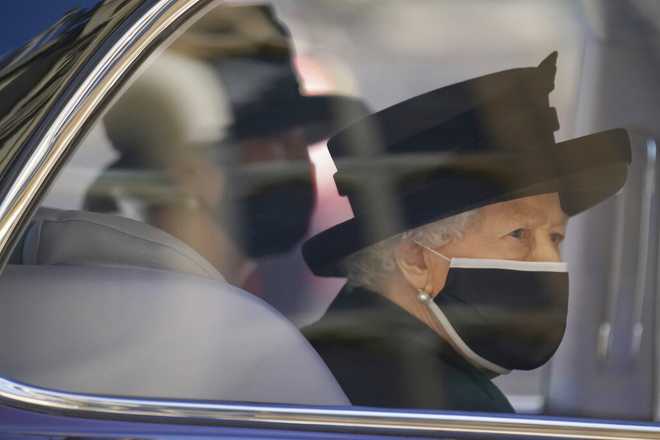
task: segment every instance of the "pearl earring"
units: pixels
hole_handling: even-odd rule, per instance
[[[418,300],[423,303],[427,303],[431,298],[429,294],[425,291],[423,289],[419,289],[418,294]]]

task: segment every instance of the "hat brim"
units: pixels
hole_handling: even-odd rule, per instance
[[[369,114],[369,109],[362,100],[348,96],[336,95],[296,95],[291,99],[269,102],[261,102],[256,105],[250,105],[247,110],[238,109],[236,117],[237,122],[229,127],[229,131],[234,139],[242,140],[270,136],[296,128],[302,129],[305,143],[310,145],[330,137],[351,123]]]
[[[314,236],[305,242],[302,249],[305,260],[313,273],[320,276],[343,277],[347,273],[341,262],[348,256],[366,247],[408,230],[490,204],[546,193],[559,193],[563,211],[570,216],[582,212],[617,192],[625,183],[631,158],[629,138],[625,130],[615,129],[555,144],[549,154],[542,155],[529,153],[517,154],[457,155],[446,157],[412,191],[396,192],[388,204],[390,215],[383,215],[383,205],[374,210],[378,215],[363,212]],[[380,194],[387,193],[389,188],[380,187]]]

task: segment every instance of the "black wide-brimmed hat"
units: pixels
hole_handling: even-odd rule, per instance
[[[614,129],[558,143],[554,140],[554,133],[559,127],[556,111],[549,104],[548,94],[553,90],[557,56],[555,51],[536,67],[512,69],[480,77],[445,87],[420,95],[361,119],[333,137],[327,145],[338,170],[334,177],[339,193],[349,198],[354,214],[353,218],[332,227],[307,240],[302,248],[305,260],[313,272],[320,276],[344,276],[346,271],[342,264],[344,258],[370,245],[423,225],[490,204],[543,193],[559,193],[562,209],[569,215],[577,214],[617,192],[624,185],[631,157],[629,137],[624,129]]]
[[[234,123],[227,129],[230,139],[235,141],[273,137],[292,129],[299,129],[303,137],[305,147],[325,139],[351,123],[369,114],[368,107],[361,99],[343,95],[307,95],[300,92],[300,85],[290,65],[282,66],[277,78],[266,84],[258,84],[254,87],[264,86],[248,102],[238,102],[234,104]],[[259,63],[255,63],[254,68],[259,69]],[[227,60],[223,64],[230,64]]]
[[[311,94],[305,92],[293,63],[294,54],[292,37],[286,25],[280,21],[271,5],[249,5],[229,6],[217,9],[224,11],[206,18],[197,28],[193,28],[188,46],[211,43],[209,34],[216,33],[219,45],[216,49],[216,56],[211,59],[223,82],[235,121],[227,130],[230,140],[240,140],[276,137],[295,128],[302,134],[305,144],[309,145],[326,139],[349,124],[370,113],[363,100],[348,95],[329,93]],[[196,33],[206,37],[201,39],[194,39]]]

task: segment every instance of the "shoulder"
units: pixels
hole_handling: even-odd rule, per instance
[[[465,368],[445,362],[437,385],[443,392],[445,399],[449,404],[446,409],[485,412],[502,412],[511,413],[515,412],[507,398],[495,384],[484,374],[475,369]]]
[[[377,332],[366,329],[356,332],[356,327],[345,325],[338,328],[320,323],[306,329],[305,335],[323,359],[353,404],[363,406],[491,412],[514,412],[504,394],[484,375],[472,368],[465,368],[459,363],[453,363],[440,354],[443,344],[438,340],[437,350],[429,350],[430,344],[421,344],[411,338]]]
[[[431,329],[402,310],[379,299],[359,292],[356,296],[339,298],[319,321],[303,329],[303,333],[323,359],[354,405],[405,408],[494,412],[514,412],[506,398],[487,376],[465,362]]]

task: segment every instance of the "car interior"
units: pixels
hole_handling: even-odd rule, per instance
[[[299,249],[306,237],[351,215],[335,188],[326,185],[334,170],[322,138],[304,145],[314,169],[316,201],[306,230],[284,253],[241,259],[214,255],[197,241],[210,246],[226,238],[204,236],[203,225],[218,212],[205,208],[205,192],[189,208],[203,212],[186,231],[164,227],[177,219],[170,213],[150,210],[152,204],[173,200],[185,208],[172,182],[189,191],[234,181],[195,169],[187,175],[160,175],[151,168],[132,165],[128,173],[106,173],[135,141],[148,144],[158,163],[172,143],[185,143],[190,157],[199,157],[232,122],[228,101],[252,91],[229,85],[277,76],[269,67],[257,66],[253,78],[241,77],[239,66],[252,63],[248,56],[231,67],[216,68],[226,81],[219,87],[209,72],[218,49],[240,51],[183,38],[150,62],[156,68],[143,70],[106,114],[98,120],[54,181],[13,252],[0,281],[0,290],[19,294],[0,296],[0,343],[12,355],[0,357],[0,372],[9,379],[46,388],[93,394],[238,402],[258,402],[348,406],[350,400],[299,329],[322,315],[343,283],[339,279],[318,279],[306,268]],[[419,1],[422,13],[411,7],[404,12],[389,1],[365,27],[345,14],[367,14],[366,8],[343,2],[332,16],[328,6],[295,5],[289,0],[269,1],[279,21],[288,27],[297,58],[294,64],[302,86],[318,95],[331,89],[362,97],[369,108],[379,109],[425,90],[502,68],[537,63],[551,48],[560,50],[557,89],[551,97],[562,121],[561,138],[624,125],[631,133],[633,160],[626,185],[616,196],[571,219],[562,254],[570,269],[569,323],[560,349],[546,366],[530,372],[514,372],[495,380],[520,414],[660,421],[658,310],[657,122],[660,108],[660,9],[642,1],[528,3],[521,11],[513,9],[517,2],[507,1],[487,33],[509,29],[506,35],[486,46],[467,38],[462,51],[452,47],[460,40],[430,26],[419,14],[446,15],[441,9]],[[263,37],[274,54],[282,48],[281,34],[271,33],[265,19],[230,10],[219,35],[229,34],[250,20],[241,37],[253,43]],[[267,179],[276,170],[296,169],[298,157],[285,155],[289,144],[278,144],[263,162],[274,166],[252,167],[247,175]],[[426,25],[420,34],[396,43],[382,38],[398,13],[407,25],[421,19]],[[114,202],[112,210],[89,204],[89,192],[104,174],[110,177],[102,193]],[[457,1],[450,10],[476,28],[490,20]],[[512,25],[549,16],[566,27],[554,29],[541,19],[541,36]],[[182,53],[199,57],[203,62],[177,62]],[[364,45],[355,48],[341,33],[350,33]],[[248,139],[238,145],[247,151],[255,141]],[[115,130],[128,133],[119,146]],[[452,43],[429,44],[444,36]],[[240,1],[214,11],[243,6]],[[396,67],[387,59],[400,55]]]
[[[22,295],[4,295],[1,307],[2,344],[13,354],[2,358],[0,369],[8,376],[18,381],[47,388],[110,395],[329,405],[346,405],[348,401],[329,371],[293,324],[260,299],[226,282],[221,275],[191,248],[168,234],[146,224],[117,216],[85,212],[39,208],[0,282],[5,291],[21,291]]]

